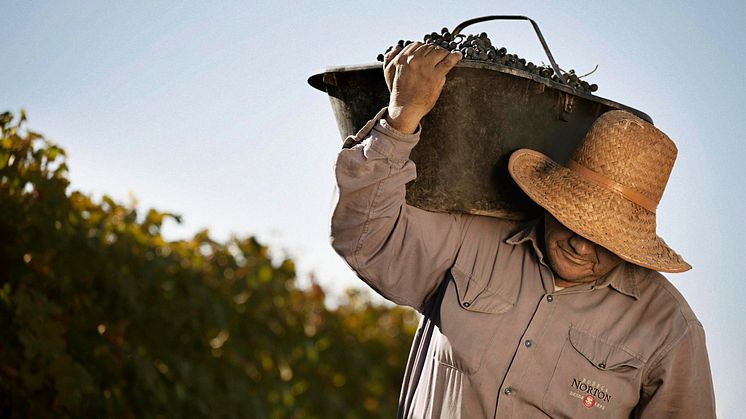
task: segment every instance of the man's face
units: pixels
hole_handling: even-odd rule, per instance
[[[608,250],[576,234],[557,221],[551,214],[546,213],[544,219],[544,251],[549,264],[556,276],[555,281],[556,285],[566,287],[595,281],[609,272],[623,261],[620,258]]]

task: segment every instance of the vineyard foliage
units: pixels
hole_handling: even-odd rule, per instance
[[[300,288],[292,259],[273,264],[268,248],[252,237],[216,242],[203,230],[188,240],[167,241],[160,234],[165,220],[180,221],[179,216],[154,210],[138,211],[135,204],[122,204],[105,195],[99,200],[74,190],[70,193],[66,152],[40,134],[27,129],[24,113],[1,113],[0,166],[0,418],[366,418],[395,417],[400,382],[417,317],[412,312],[371,303],[363,294],[350,291],[335,309],[325,305],[325,293],[317,283]]]

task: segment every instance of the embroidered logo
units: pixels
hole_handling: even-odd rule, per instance
[[[579,399],[582,404],[587,408],[597,408],[604,410],[612,398],[607,388],[600,383],[584,378],[581,379],[573,378],[570,384],[571,389],[569,393],[570,396]]]

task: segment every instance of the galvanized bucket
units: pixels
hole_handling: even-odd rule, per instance
[[[618,109],[626,110],[652,123],[651,118],[645,113],[613,101],[578,91],[570,87],[536,75],[499,64],[463,60],[450,72],[437,104],[423,120],[420,141],[410,154],[417,167],[417,179],[407,185],[406,199],[409,204],[429,211],[460,212],[510,219],[524,219],[539,214],[540,210],[517,186],[507,172],[507,161],[512,152],[520,148],[530,148],[544,153],[559,163],[565,163],[597,117],[607,111]],[[311,86],[328,93],[342,139],[355,133],[383,107],[388,104],[389,94],[384,78],[381,64],[329,68],[310,77],[308,81]],[[525,16],[487,16],[466,21],[456,27],[454,34],[470,24],[494,19],[527,20],[531,22],[556,74],[561,74],[536,23]]]

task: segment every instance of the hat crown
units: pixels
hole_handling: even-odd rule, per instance
[[[671,139],[651,124],[626,111],[616,110],[604,113],[596,120],[571,158],[579,164],[602,175],[616,183],[634,190],[659,203],[668,180],[677,155],[677,148]]]

